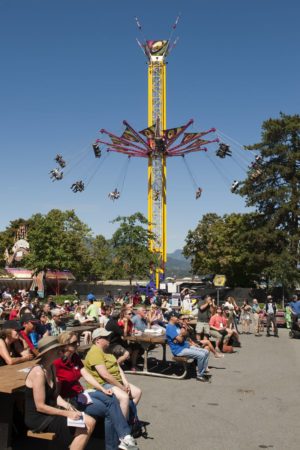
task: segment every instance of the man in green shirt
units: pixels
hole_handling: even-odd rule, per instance
[[[89,305],[86,311],[86,315],[90,318],[94,319],[97,322],[99,322],[99,308],[97,304],[94,304],[94,300],[93,299],[89,299]]]
[[[111,354],[105,352],[109,346],[110,343],[109,338],[111,332],[103,328],[98,328],[93,331],[92,338],[93,345],[87,354],[84,363],[85,369],[102,385],[107,389],[111,388],[118,399],[120,403],[120,407],[126,419],[128,419],[129,409],[129,401],[131,396],[137,406],[142,394],[141,389],[133,385],[128,382],[123,371],[117,362],[116,358]]]

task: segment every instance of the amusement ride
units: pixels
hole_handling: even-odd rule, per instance
[[[255,160],[247,155],[243,146],[216,128],[211,128],[205,131],[187,131],[193,123],[192,119],[183,125],[175,128],[167,128],[166,87],[166,59],[178,42],[178,37],[173,41],[173,34],[179,20],[179,15],[173,26],[168,40],[145,40],[141,43],[137,38],[138,44],[147,58],[148,72],[148,127],[138,132],[125,119],[123,123],[126,128],[120,137],[105,129],[99,131],[104,136],[92,143],[93,154],[99,163],[86,181],[80,180],[74,182],[70,187],[74,193],[82,192],[89,184],[111,152],[122,154],[126,157],[125,165],[122,171],[120,184],[108,193],[108,198],[114,201],[119,199],[123,189],[128,168],[131,158],[146,158],[148,163],[148,219],[150,235],[149,248],[152,253],[156,255],[156,265],[150,269],[151,282],[158,288],[164,277],[167,258],[167,159],[171,157],[181,157],[193,184],[196,200],[201,199],[202,189],[197,182],[186,160],[186,155],[197,152],[204,152],[222,177],[233,193],[237,191],[240,185],[238,180],[231,181],[222,171],[214,159],[209,156],[207,145],[218,144],[214,154],[221,160],[227,157],[232,158],[239,167],[246,171],[250,170],[253,181],[258,178],[261,172],[260,167],[260,157],[256,156]],[[66,161],[60,153],[54,158],[58,166],[50,171],[50,178],[54,181],[62,180],[70,171],[72,164]],[[78,166],[86,155],[86,149],[78,157],[73,166]],[[137,28],[142,32],[142,27],[136,17]],[[217,137],[209,138],[212,133]],[[235,148],[234,155],[231,147]]]

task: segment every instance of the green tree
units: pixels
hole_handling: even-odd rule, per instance
[[[299,243],[300,235],[299,231],[300,173],[300,115],[291,116],[281,113],[279,118],[266,120],[262,125],[261,142],[247,147],[248,151],[259,150],[261,158],[258,164],[258,169],[250,170],[246,179],[239,190],[239,194],[245,197],[247,206],[255,207],[257,212],[256,218],[260,226],[256,226],[256,236],[268,237],[268,246],[264,248],[263,253],[268,254],[268,259],[265,269],[265,273],[269,278],[293,285],[299,280],[299,273],[297,267],[299,260]]]
[[[149,267],[154,258],[153,254],[149,251],[148,244],[151,234],[147,228],[148,222],[146,218],[140,213],[139,212],[127,217],[118,216],[112,223],[119,223],[120,225],[113,235],[111,240],[113,252],[113,266],[116,274],[124,278],[128,279],[131,286],[132,280],[136,277],[146,277],[149,273]]]
[[[78,218],[73,210],[67,211],[61,211],[53,208],[47,215],[37,214],[32,216],[28,222],[28,239],[30,243],[30,254],[24,259],[24,265],[38,272],[45,269],[54,269],[58,270],[67,269],[71,270],[76,277],[81,278],[87,277],[90,271],[91,265],[91,255],[87,243],[91,236],[90,229]]]
[[[97,235],[90,243],[91,259],[92,260],[90,274],[90,278],[95,280],[103,280],[111,278],[114,272],[113,265],[112,251],[112,247],[110,241],[105,239],[105,237],[101,235]]]
[[[191,258],[192,269],[194,274],[201,274],[214,273],[225,274],[227,278],[227,283],[232,286],[247,286],[260,278],[260,274],[265,265],[264,258],[259,254],[257,258],[256,248],[261,244],[254,239],[253,231],[255,215],[251,214],[231,214],[221,217],[214,213],[210,213],[203,216],[195,229],[188,232],[186,239],[186,244],[183,250],[184,255]]]

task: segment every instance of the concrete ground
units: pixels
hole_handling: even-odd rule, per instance
[[[279,329],[280,338],[249,335],[241,335],[242,347],[234,354],[226,354],[224,359],[210,358],[211,371],[213,375],[211,384],[202,383],[192,379],[182,381],[131,376],[130,380],[143,388],[143,396],[139,409],[140,418],[151,423],[148,427],[149,439],[139,438],[140,450],[156,449],[163,450],[241,450],[268,449],[279,450],[299,450],[300,444],[300,340],[289,339],[287,329]]]
[[[129,375],[130,381],[141,387],[144,393],[139,407],[139,418],[147,423],[148,439],[138,438],[139,450],[253,450],[257,449],[296,450],[300,449],[300,340],[290,340],[286,329],[279,330],[280,338],[248,335],[241,335],[242,347],[234,354],[226,354],[224,359],[210,358],[211,371],[213,375],[211,384],[201,383],[192,378],[185,380],[175,380]],[[43,447],[43,442],[35,442],[31,439],[17,443],[13,448],[23,450]],[[103,442],[98,439],[93,439],[86,450],[103,450]],[[155,350],[151,355],[160,357],[160,350]]]

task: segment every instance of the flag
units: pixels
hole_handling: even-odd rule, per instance
[[[167,140],[171,140],[176,139],[177,136],[183,131],[184,127],[183,126],[179,127],[170,129],[164,130],[164,135]]]
[[[185,145],[190,142],[190,141],[200,137],[206,134],[206,132],[200,132],[198,133],[184,133],[184,135],[181,142],[182,145]]]
[[[126,127],[121,137],[129,141],[136,142],[140,142],[134,134],[129,127]]]
[[[113,145],[123,146],[126,145],[120,138],[112,136],[110,136],[111,140]]]
[[[156,125],[153,125],[149,127],[140,131],[139,133],[144,135],[145,136],[149,139],[154,139],[155,137],[155,135]]]

